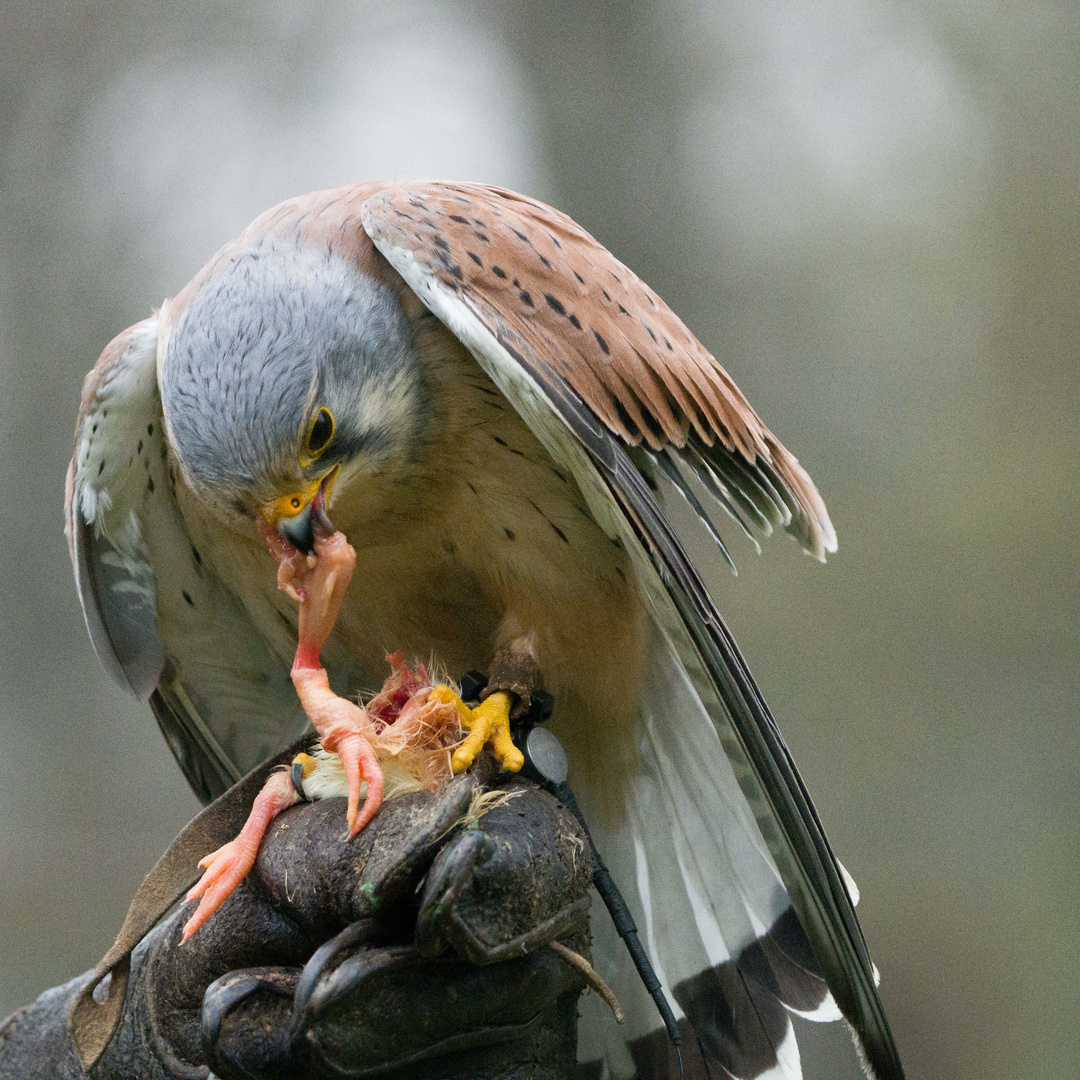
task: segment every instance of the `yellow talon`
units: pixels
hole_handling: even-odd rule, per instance
[[[459,696],[449,686],[437,685],[429,692],[428,701],[436,701],[446,704],[453,704],[457,710],[463,728],[468,731],[472,725],[472,712]]]
[[[497,762],[503,771],[517,772],[523,767],[524,758],[511,739],[509,717],[512,700],[510,693],[500,691],[492,694],[472,711],[467,723],[463,715],[463,726],[469,730],[469,735],[453,755],[452,766],[454,772],[459,773],[467,770],[484,747],[490,744]]]

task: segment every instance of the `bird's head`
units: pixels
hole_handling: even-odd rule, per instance
[[[398,464],[415,458],[424,439],[424,387],[409,325],[392,290],[324,250],[264,240],[202,286],[175,323],[161,361],[160,382],[164,417],[170,443],[189,486],[224,517],[252,519],[269,538],[279,536],[295,547],[308,552],[331,504],[344,494],[377,504]]]

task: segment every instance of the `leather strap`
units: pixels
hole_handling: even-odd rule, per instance
[[[114,1035],[121,1020],[130,973],[131,953],[143,938],[199,878],[198,861],[236,836],[249,814],[254,799],[273,770],[288,765],[296,754],[308,748],[317,738],[310,732],[285,750],[247,774],[202,811],[181,832],[142,882],[132,901],[117,939],[72,1001],[66,1022],[82,1068],[87,1071],[97,1063]],[[94,996],[95,989],[111,975],[106,998],[99,1003]]]
[[[532,695],[543,688],[543,680],[540,667],[531,647],[531,643],[526,639],[497,650],[491,664],[488,683],[481,695],[482,700],[499,691],[511,693],[516,698],[510,714],[516,718],[527,712],[531,704]]]

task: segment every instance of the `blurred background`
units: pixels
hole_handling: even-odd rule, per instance
[[[718,572],[709,582],[781,723],[838,851],[863,888],[860,912],[911,1078],[1069,1078],[1080,1056],[1080,724],[1076,532],[1079,523],[1080,7],[1040,0],[1020,4],[794,0],[760,3],[265,2],[260,4],[0,3],[0,593],[0,1016],[94,964],[112,941],[135,886],[197,806],[145,707],[130,703],[99,669],[84,630],[62,535],[62,491],[81,379],[109,338],[178,290],[215,249],[271,204],[303,191],[363,179],[419,176],[490,181],[528,192],[570,213],[658,290],[722,362],[819,483],[840,536],[840,553],[822,568],[778,538],[758,557],[733,535],[739,579]],[[808,1077],[858,1077],[848,1046],[811,1033],[802,1053]]]

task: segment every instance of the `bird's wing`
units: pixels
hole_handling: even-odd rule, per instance
[[[695,1033],[709,1076],[717,1065],[737,1077],[799,1076],[800,1066],[784,1008],[826,1019],[835,1004],[855,1030],[869,1064],[882,1080],[903,1077],[844,870],[835,859],[802,779],[744,661],[655,494],[672,484],[706,520],[706,505],[721,506],[753,529],[782,523],[817,558],[835,549],[835,535],[822,502],[807,474],[767,429],[725,372],[653,292],[572,220],[533,200],[488,186],[417,183],[390,187],[368,197],[361,214],[367,234],[417,295],[465,344],[559,463],[571,469],[598,523],[631,552],[655,628],[649,687],[642,705],[640,769],[621,832],[601,841],[625,891],[633,882],[649,948]],[[648,1037],[630,1032],[629,1051],[604,1047],[613,1075],[673,1075]]]
[[[149,703],[194,792],[205,802],[215,797],[268,755],[302,722],[286,667],[254,629],[237,599],[224,587],[193,544],[177,504],[166,449],[157,379],[158,315],[125,330],[107,346],[84,384],[66,495],[66,533],[86,623],[99,659],[120,686]]]
[[[763,423],[732,379],[659,297],[569,217],[529,198],[499,189],[464,184],[394,187],[368,200],[369,219],[379,212],[387,215],[382,233],[372,237],[384,253],[394,236],[408,237],[416,259],[423,254],[446,288],[467,297],[498,324],[512,347],[520,339],[542,383],[565,382],[588,409],[624,446],[639,447],[689,493],[685,472],[712,498],[751,529],[768,534],[775,524],[785,527],[819,560],[836,549],[836,537],[823,501],[806,472]]]

